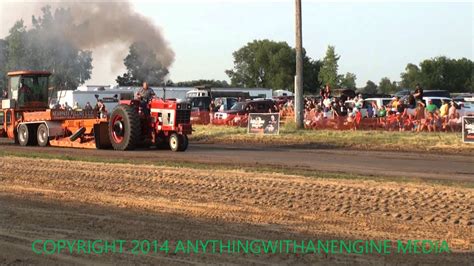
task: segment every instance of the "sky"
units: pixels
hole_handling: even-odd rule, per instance
[[[378,83],[382,77],[388,77],[392,80],[400,80],[400,75],[408,62],[417,64],[423,60],[443,55],[453,58],[465,57],[473,60],[473,20],[474,6],[472,2],[429,2],[411,3],[406,1],[400,2],[328,2],[303,0],[303,45],[309,57],[322,60],[328,45],[334,45],[339,56],[339,74],[350,72],[357,74],[357,86],[364,86],[368,79]],[[176,54],[175,60],[170,70],[170,79],[174,81],[201,79],[229,80],[224,71],[233,67],[232,53],[255,39],[267,39],[287,42],[290,46],[294,46],[294,1],[201,1],[182,1],[134,2],[133,6],[137,12],[149,18],[162,29],[164,36]],[[107,63],[107,49],[97,49],[94,53],[95,60],[93,77],[88,84],[111,84],[115,78],[124,69],[111,68]]]

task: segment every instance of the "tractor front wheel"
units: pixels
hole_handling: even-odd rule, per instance
[[[138,114],[132,106],[126,105],[119,105],[114,108],[110,117],[109,124],[109,134],[110,140],[112,145],[115,150],[133,150],[139,143],[139,141],[141,134],[140,118]]]
[[[176,133],[172,133],[169,137],[169,144],[170,148],[173,152],[182,151],[182,148],[184,143],[182,135],[180,135]]]

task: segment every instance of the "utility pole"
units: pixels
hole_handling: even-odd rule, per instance
[[[295,87],[295,118],[296,128],[301,129],[303,128],[303,120],[304,116],[303,109],[303,72],[302,37],[302,23],[301,4],[301,0],[295,0],[295,18],[296,40],[296,64]]]

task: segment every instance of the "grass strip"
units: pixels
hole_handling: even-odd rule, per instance
[[[455,133],[435,132],[431,133],[427,132],[413,133],[415,132],[391,132],[379,130],[363,131],[311,130],[296,130],[294,123],[288,123],[281,127],[280,134],[275,136],[267,135],[259,135],[247,134],[247,128],[206,125],[197,125],[193,126],[195,130],[190,137],[190,141],[201,143],[212,143],[233,144],[237,143],[241,145],[250,144],[273,145],[285,145],[304,148],[317,148],[370,150],[391,151],[428,152],[436,152],[454,154],[466,154],[470,155],[474,154],[474,144],[463,143],[460,132]]]

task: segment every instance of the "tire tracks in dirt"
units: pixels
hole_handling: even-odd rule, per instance
[[[102,236],[106,237],[145,238],[150,235],[137,229],[149,224],[154,214],[167,215],[153,235],[170,239],[183,238],[227,237],[232,236],[254,238],[259,236],[263,238],[295,235],[308,237],[325,236],[354,239],[432,239],[447,240],[453,250],[473,253],[474,237],[474,193],[472,189],[406,183],[319,179],[273,173],[254,173],[235,170],[207,170],[125,164],[116,164],[9,157],[2,157],[0,164],[0,195],[26,200],[61,203],[60,212],[53,214],[68,217],[77,225],[71,228],[42,228],[31,225],[34,236],[88,237],[95,238]],[[80,213],[76,215],[66,207],[77,204],[132,211],[140,210],[147,214],[123,223],[124,228],[103,225],[111,218],[95,214]],[[36,218],[44,219],[37,224],[47,224],[49,217],[47,207],[40,208],[44,213],[39,212],[36,208],[23,207],[21,211],[17,206],[11,214],[5,213],[7,222],[15,212],[32,212]],[[2,224],[8,231],[20,236],[31,229]],[[213,256],[206,258],[201,257],[185,260],[189,263],[208,261],[226,261]],[[176,218],[168,217],[182,217],[185,221],[176,222]],[[0,232],[0,243],[7,235]],[[252,257],[240,262],[252,263]],[[105,230],[98,235],[97,228]],[[224,223],[227,230],[220,229]],[[245,224],[265,227],[251,227]]]

